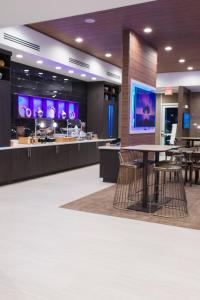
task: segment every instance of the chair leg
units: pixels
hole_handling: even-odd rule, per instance
[[[191,165],[189,167],[189,171],[190,175],[189,176],[190,186],[192,186],[192,181],[193,169]]]
[[[186,165],[185,170],[185,178],[184,183],[186,184],[188,181],[188,169]]]
[[[198,184],[199,175],[199,171],[197,170],[195,170],[195,184]]]

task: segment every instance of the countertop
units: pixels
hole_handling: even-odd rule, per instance
[[[110,146],[103,146],[97,147],[101,150],[115,150],[120,151],[121,147],[120,146],[116,146],[112,145]]]
[[[109,142],[115,140],[113,139],[94,139],[92,140],[82,140],[78,141],[64,142],[53,142],[45,143],[27,144],[17,144],[16,146],[4,147],[0,147],[0,151],[7,150],[17,149],[22,148],[30,148],[37,147],[54,146],[64,145],[73,144],[91,143],[96,142]]]

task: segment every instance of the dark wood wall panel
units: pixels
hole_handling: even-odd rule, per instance
[[[186,112],[190,112],[190,94],[191,94],[190,90],[184,87],[180,86],[178,92],[178,101],[179,105],[178,110],[178,122],[177,135],[178,137],[185,136],[187,136],[186,137],[190,135],[190,129],[183,129],[183,113]],[[185,105],[189,106],[187,107],[189,108],[185,108]]]
[[[150,46],[140,37],[136,34],[126,29],[123,33],[123,61],[122,84],[122,99],[121,128],[121,137],[122,145],[151,144],[155,143],[155,134],[129,134],[129,121],[130,89],[131,79],[139,81],[152,86],[156,86],[157,62],[157,51]]]

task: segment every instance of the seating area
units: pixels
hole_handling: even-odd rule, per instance
[[[189,212],[187,202],[190,199],[187,199],[185,191],[185,185],[197,185],[199,182],[200,160],[200,151],[199,146],[188,147],[176,146],[170,150],[166,151],[166,159],[160,161],[158,157],[153,160],[144,161],[142,155],[144,145],[140,145],[133,149],[121,149],[118,154],[119,156],[119,170],[115,193],[114,197],[113,206],[117,209],[141,211],[162,217],[173,218],[177,219],[187,217]]]

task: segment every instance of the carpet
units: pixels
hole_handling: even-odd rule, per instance
[[[157,216],[153,216],[152,214],[140,212],[132,210],[133,211],[120,210],[113,207],[113,202],[115,190],[115,185],[100,191],[66,204],[62,206],[62,208],[69,209],[91,213],[111,216],[131,219],[150,222],[175,226],[196,229],[200,230],[200,186],[194,185],[191,187],[186,187],[186,192],[188,204],[188,210],[189,214],[187,217],[178,219],[166,218]]]

